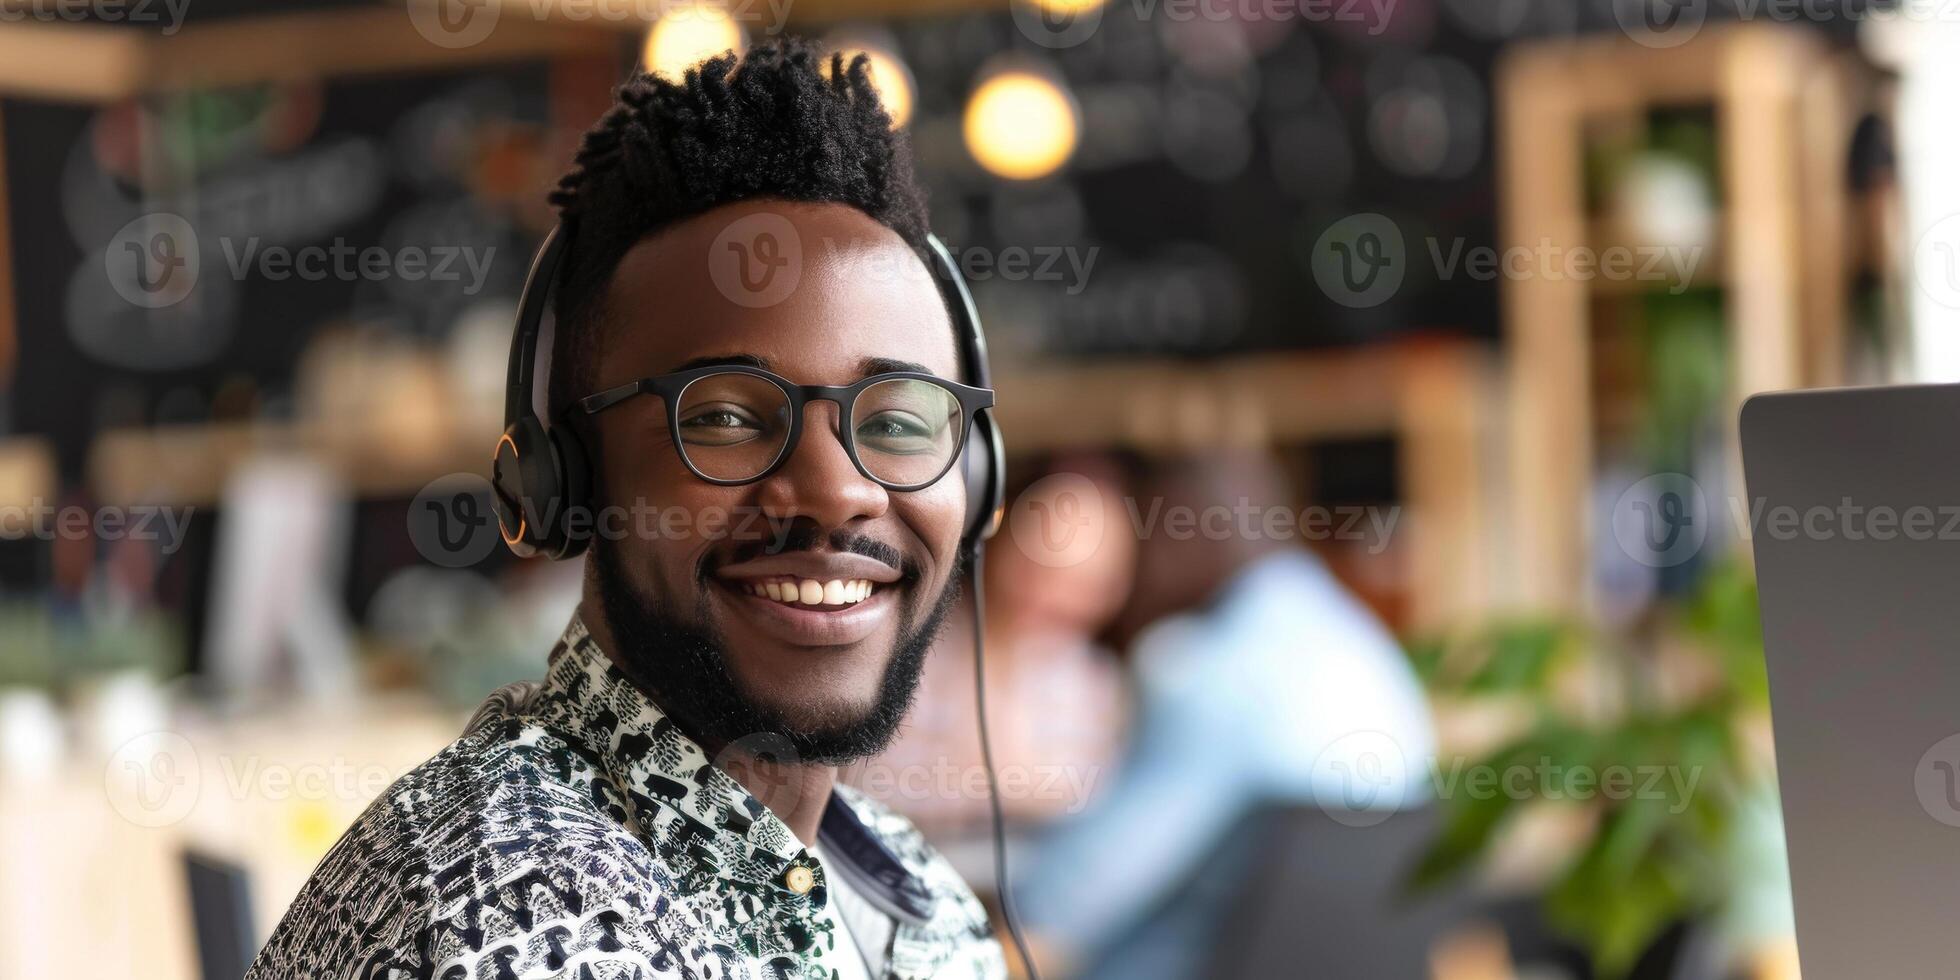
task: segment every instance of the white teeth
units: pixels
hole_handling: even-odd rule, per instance
[[[750,594],[789,604],[818,605],[848,605],[863,601],[874,593],[875,587],[871,581],[859,579],[822,582],[812,579],[745,582],[742,587]]]

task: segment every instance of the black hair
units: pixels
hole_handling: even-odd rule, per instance
[[[870,80],[867,59],[861,54],[846,65],[841,54],[824,55],[812,42],[786,38],[756,46],[740,58],[728,53],[688,70],[680,83],[638,71],[615,92],[615,104],[584,137],[572,168],[549,197],[571,239],[559,281],[548,397],[552,412],[591,392],[605,296],[613,271],[628,250],[652,233],[717,207],[753,197],[849,204],[899,234],[915,250],[922,249],[929,229],[923,195],[913,176],[909,142],[894,128]]]

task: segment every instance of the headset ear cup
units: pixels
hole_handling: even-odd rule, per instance
[[[975,414],[968,442],[962,453],[961,466],[967,494],[967,510],[963,540],[970,546],[991,537],[997,531],[1003,515],[1004,495],[1004,451],[999,433],[988,409]]]
[[[558,519],[558,481],[555,454],[541,425],[534,419],[527,418],[512,424],[500,438],[493,457],[493,503],[505,543],[518,557],[531,557],[544,548],[549,536],[549,526]]]
[[[555,559],[569,559],[585,553],[593,535],[599,531],[591,503],[591,472],[580,438],[571,425],[562,423],[551,428],[549,434],[559,478],[561,512],[557,525],[557,533],[551,552]]]

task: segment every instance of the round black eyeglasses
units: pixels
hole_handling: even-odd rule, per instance
[[[713,485],[740,486],[769,477],[794,451],[802,433],[805,406],[812,401],[830,401],[839,405],[840,439],[857,470],[867,478],[893,491],[917,491],[938,482],[958,458],[976,412],[994,407],[995,392],[909,371],[874,374],[848,386],[798,385],[761,368],[737,365],[704,367],[632,381],[577,400],[576,410],[591,416],[640,394],[654,394],[664,401],[672,441],[690,472]]]

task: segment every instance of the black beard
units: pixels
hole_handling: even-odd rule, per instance
[[[901,611],[899,633],[873,705],[859,719],[809,730],[792,725],[783,713],[750,697],[729,667],[721,637],[711,630],[690,626],[666,610],[656,598],[640,594],[619,564],[613,548],[603,538],[591,544],[599,595],[616,649],[609,652],[632,682],[650,697],[676,724],[712,754],[734,743],[766,745],[772,757],[837,766],[880,753],[889,745],[915,697],[925,657],[959,595],[962,568],[956,567],[947,585],[920,622],[915,624],[910,610]],[[694,622],[708,623],[708,583],[701,576]]]

